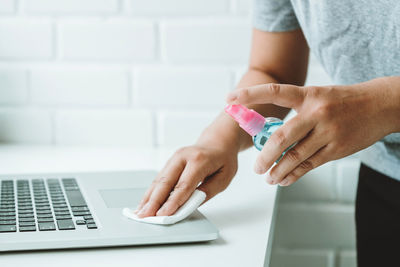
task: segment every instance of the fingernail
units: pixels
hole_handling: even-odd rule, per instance
[[[278,184],[282,186],[287,186],[289,182],[289,180],[288,179],[284,179]]]
[[[146,211],[149,205],[149,203],[146,203],[138,213],[138,215],[143,215]]]
[[[237,94],[233,92],[228,95],[227,100],[228,102],[232,102],[236,100],[237,98]]]
[[[258,164],[255,164],[254,169],[254,171],[258,174],[263,174],[264,173],[264,169]]]
[[[271,184],[271,185],[275,184],[275,183],[272,177],[268,174],[267,173],[266,178],[267,183]]]
[[[163,205],[157,212],[156,214],[157,216],[166,210],[166,207]]]
[[[133,212],[134,213],[136,214],[139,210],[140,205],[138,205]]]

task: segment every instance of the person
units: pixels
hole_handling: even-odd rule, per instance
[[[289,186],[309,171],[329,161],[339,159],[362,150],[356,205],[357,249],[358,266],[399,266],[400,259],[397,255],[397,241],[400,237],[398,223],[400,216],[400,5],[398,0],[375,1],[371,0],[332,1],[328,0],[311,1],[299,0],[255,0],[254,5],[254,25],[251,52],[248,70],[244,75],[235,90],[226,97],[229,104],[243,104],[254,109],[265,116],[284,118],[291,109],[295,109],[297,114],[276,131],[266,143],[255,162],[255,172],[266,175],[267,183]],[[251,139],[228,115],[221,113],[203,132],[195,144],[178,150],[168,161],[147,191],[138,207],[137,214],[141,217],[157,215],[171,215],[187,200],[196,188],[205,192],[209,200],[228,186],[237,171],[237,153],[253,145]],[[308,66],[309,50],[319,60],[336,85],[330,86],[304,86]],[[274,162],[288,146],[297,142],[274,167]]]

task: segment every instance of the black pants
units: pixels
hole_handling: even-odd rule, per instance
[[[360,169],[356,203],[356,222],[357,244],[357,257],[358,267],[373,266],[400,266],[400,182],[373,170],[362,164]]]

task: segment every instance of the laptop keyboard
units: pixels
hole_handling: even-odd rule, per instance
[[[2,180],[0,191],[0,233],[13,232],[54,231],[74,230],[78,229],[98,229],[95,222],[75,178],[65,178],[63,179],[46,179],[18,180]]]

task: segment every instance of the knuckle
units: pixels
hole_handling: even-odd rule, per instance
[[[301,155],[297,149],[293,148],[291,149],[290,150],[286,152],[286,158],[291,161],[294,162],[300,162],[302,157],[301,156]]]
[[[183,154],[187,151],[188,148],[186,147],[182,147],[178,149],[177,149],[174,154],[175,156]]]
[[[193,159],[191,160],[197,161],[197,162],[205,160],[206,156],[204,152],[200,150],[195,150],[197,151],[194,151],[191,158]]]
[[[315,114],[318,118],[331,118],[333,114],[333,108],[331,104],[329,103],[324,102],[322,103],[316,107]]]
[[[190,191],[191,187],[192,187],[191,184],[185,181],[181,181],[183,182],[179,182],[175,187],[175,190],[184,191],[184,192],[189,191]]]
[[[169,179],[165,176],[161,176],[154,182],[158,185],[163,186],[170,186],[172,183],[170,179]]]
[[[314,168],[314,164],[310,160],[306,160],[302,162],[299,166],[299,169],[300,167],[302,173],[304,174],[309,171],[313,169]]]
[[[283,131],[279,130],[277,130],[271,137],[270,139],[274,144],[278,146],[282,146],[286,144],[287,139],[286,135]]]
[[[271,95],[278,95],[280,92],[280,85],[275,83],[268,83],[270,84],[266,84],[266,88]]]
[[[247,88],[243,88],[238,91],[238,98],[240,102],[246,102],[249,98],[249,89]]]
[[[314,98],[316,98],[320,96],[321,94],[321,87],[315,86],[309,86],[308,88],[307,86],[306,92],[307,96]]]

